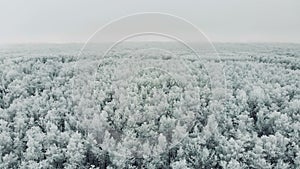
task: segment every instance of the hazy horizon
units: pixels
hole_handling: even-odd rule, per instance
[[[261,1],[257,0],[251,1],[243,1],[231,0],[222,2],[214,0],[210,1],[174,2],[169,0],[161,2],[156,0],[149,2],[142,2],[135,0],[127,2],[121,2],[113,1],[109,2],[101,1],[90,1],[86,2],[78,1],[45,1],[41,2],[34,0],[24,2],[8,1],[2,1],[0,7],[0,18],[2,22],[0,29],[0,44],[47,43],[84,43],[99,28],[113,20],[136,13],[151,12],[165,13],[184,18],[192,23],[205,33],[211,42],[218,43],[300,43],[300,1],[293,0],[283,1],[278,0],[272,1]]]

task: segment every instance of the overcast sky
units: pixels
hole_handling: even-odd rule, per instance
[[[201,29],[212,41],[225,42],[293,42],[300,43],[300,0],[294,0],[214,0],[198,1],[153,0],[149,1],[141,0],[113,1],[100,1],[92,0],[86,1],[72,0],[29,0],[25,1],[3,0],[0,3],[0,43],[55,43],[84,42],[100,27],[112,20],[123,16],[139,12],[163,12],[179,16],[188,20]]]

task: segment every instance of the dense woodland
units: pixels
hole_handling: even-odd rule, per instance
[[[292,44],[215,44],[220,56],[226,81],[225,97],[220,99],[212,97],[212,87],[208,72],[203,66],[221,62],[217,58],[197,59],[185,49],[171,49],[180,57],[184,59],[185,66],[173,67],[179,64],[178,58],[157,52],[147,52],[131,55],[137,48],[116,48],[105,58],[100,59],[94,54],[76,57],[81,45],[28,45],[0,46],[0,168],[22,168],[26,169],[41,168],[80,168],[147,168],[151,169],[158,168],[184,169],[191,168],[224,168],[228,169],[253,168],[276,169],[300,168],[300,45]],[[144,55],[138,66],[131,64],[132,57]],[[143,70],[145,60],[149,63],[158,66]],[[166,72],[162,71],[164,63],[170,64]],[[184,78],[179,81],[176,76]],[[127,78],[126,72],[132,77]]]

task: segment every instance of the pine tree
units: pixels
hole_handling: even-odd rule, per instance
[[[84,168],[86,160],[85,158],[85,154],[86,152],[84,140],[83,140],[81,135],[78,133],[73,133],[70,138],[69,142],[67,146],[66,153],[67,161],[65,164],[65,168],[71,169],[76,168]]]

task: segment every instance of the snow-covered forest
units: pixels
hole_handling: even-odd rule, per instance
[[[253,168],[276,169],[300,168],[300,44],[223,44],[215,44],[221,60],[207,55],[201,60],[186,49],[174,47],[169,50],[177,56],[154,49],[146,51],[137,49],[150,47],[144,45],[125,47],[117,47],[109,52],[107,57],[101,59],[90,51],[78,57],[79,44],[59,45],[22,45],[0,46],[0,168],[21,168],[25,169],[50,168],[65,168],[69,169],[82,168],[147,168],[151,169],[160,168],[182,169],[191,168],[224,168],[228,169]],[[211,79],[205,65],[212,66],[222,63],[225,81],[224,88],[225,98],[213,98]],[[137,63],[131,61],[137,58]]]

